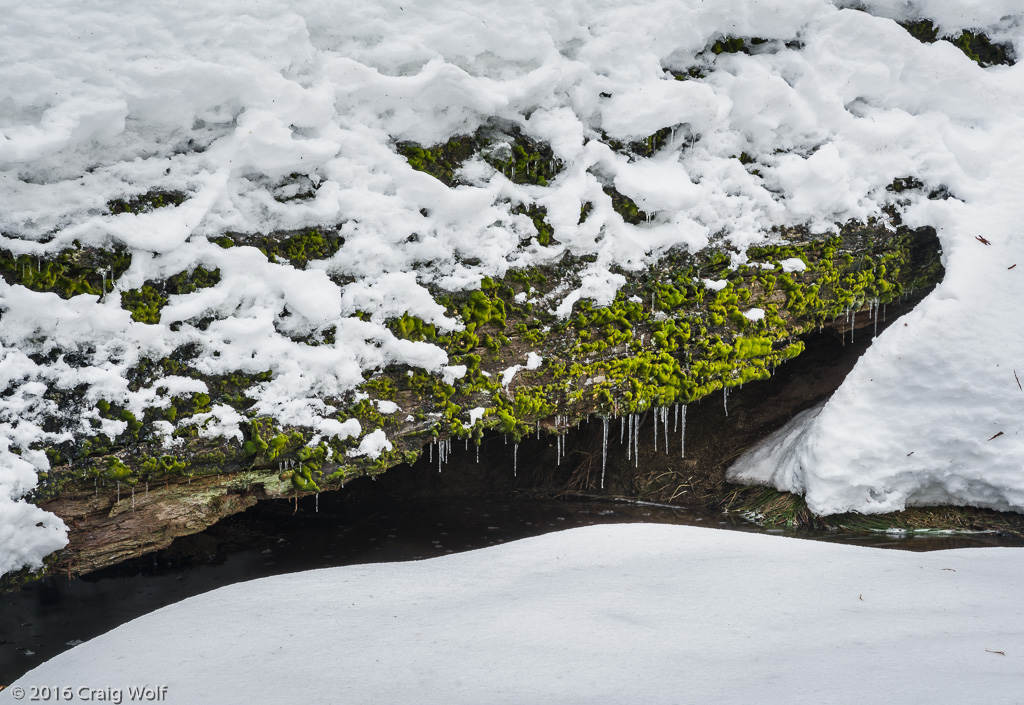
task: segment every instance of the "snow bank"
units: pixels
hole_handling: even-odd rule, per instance
[[[908,195],[907,223],[937,225],[945,253],[947,280],[903,326],[886,332],[792,453],[802,473],[827,473],[827,482],[806,482],[815,508],[872,510],[939,499],[1022,508],[1024,436],[1017,433],[1024,395],[1012,380],[1022,323],[1011,307],[1022,292],[1024,246],[1014,230],[1022,215],[1023,67],[981,69],[948,43],[920,44],[888,18],[931,16],[945,29],[968,25],[1022,48],[1024,10],[1013,0],[984,3],[955,0],[863,3],[877,17],[823,0],[724,0],[713,2],[577,0],[567,3],[418,3],[291,0],[151,3],[53,1],[7,7],[0,58],[0,246],[17,254],[49,255],[73,245],[129,247],[135,257],[112,295],[61,300],[0,281],[0,347],[19,362],[0,399],[0,421],[12,450],[57,441],[42,430],[45,403],[24,406],[28,385],[84,390],[89,402],[104,398],[133,410],[169,403],[159,388],[130,391],[123,374],[142,357],[160,358],[185,343],[201,346],[205,374],[272,371],[274,378],[249,390],[254,412],[315,429],[342,423],[323,399],[349,395],[368,371],[400,363],[440,373],[448,358],[435,346],[396,339],[384,323],[408,311],[449,331],[459,327],[430,296],[428,286],[470,290],[486,277],[569,253],[596,257],[555,311],[564,316],[584,296],[606,304],[624,280],[613,268],[639,271],[673,248],[697,250],[712,242],[737,249],[768,240],[771,226],[801,224],[825,230],[848,219],[881,216],[893,178],[914,176],[927,188]],[[469,165],[470,185],[452,189],[413,169],[395,151],[396,141],[437,143],[497,116],[548,142],[566,169],[546,187],[512,185],[502,174]],[[301,269],[269,261],[253,247],[219,248],[210,241],[226,232],[263,233],[337,226],[345,244],[334,256]],[[120,292],[201,264],[223,274],[217,286],[174,298],[156,325],[136,324],[120,306]],[[685,72],[700,51],[725,35],[765,38],[752,54],[703,55],[705,79],[677,81],[666,69]],[[107,215],[104,204],[155,190],[184,192],[186,202],[146,214]],[[543,204],[555,232],[551,248],[532,245],[510,200]],[[597,137],[639,138],[669,127],[670,143],[649,161],[615,153]],[[652,214],[640,227],[622,222],[602,188],[613,183]],[[58,348],[91,351],[79,366],[33,362],[26,356]],[[232,437],[239,420],[225,411],[205,421],[209,432]],[[300,339],[335,326],[337,343],[310,348]],[[309,199],[295,199],[294,174],[314,185]],[[82,424],[77,435],[117,432],[113,424]],[[954,198],[930,201],[925,193],[941,185]],[[18,498],[24,490],[4,483],[0,496]],[[582,225],[579,210],[588,201],[594,208]],[[26,538],[39,528],[26,519]]]
[[[67,651],[11,684],[25,688],[57,684],[120,688],[144,683],[167,685],[167,703],[301,702],[306,703],[581,703],[637,701],[656,703],[862,704],[898,701],[907,705],[962,702],[1012,703],[1018,700],[1022,681],[1019,659],[1024,650],[1024,611],[1017,588],[1024,577],[1023,549],[972,549],[917,554],[682,526],[619,525],[581,528],[473,552],[417,562],[344,567],[286,575],[233,585],[168,606]]]

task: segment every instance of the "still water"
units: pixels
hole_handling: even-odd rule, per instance
[[[232,583],[289,572],[364,563],[416,560],[489,546],[554,531],[596,524],[642,522],[695,525],[734,530],[765,532],[762,528],[735,515],[719,515],[668,507],[592,501],[481,499],[410,500],[352,506],[332,495],[301,500],[297,509],[285,502],[269,503],[224,521],[203,534],[178,540],[170,549],[77,579],[52,577],[29,586],[17,593],[0,596],[0,684],[6,684],[57,654],[139,616],[188,597]],[[1024,545],[1024,542],[987,535],[929,536],[896,536],[881,534],[836,534],[773,530],[767,532],[880,547],[919,550],[995,545]]]

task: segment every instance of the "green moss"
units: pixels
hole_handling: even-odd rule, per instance
[[[133,320],[141,323],[156,324],[161,321],[161,309],[168,303],[170,295],[179,295],[192,293],[200,289],[215,286],[220,280],[220,269],[208,270],[200,265],[191,270],[180,272],[163,281],[147,281],[141,288],[127,290],[121,293],[121,307],[131,312]]]
[[[743,38],[727,36],[714,42],[711,47],[711,52],[716,55],[724,53],[738,53],[742,52],[746,53],[746,44]]]
[[[113,481],[124,481],[131,477],[132,473],[129,467],[124,464],[119,458],[112,456],[107,459],[106,467],[104,474],[107,479]]]
[[[933,43],[940,40],[949,42],[958,48],[969,58],[983,67],[995,65],[1012,65],[1016,62],[1011,44],[994,44],[985,34],[964,30],[955,35],[940,36],[937,28],[931,20],[924,19],[919,21],[900,24],[915,38],[923,43]]]
[[[124,249],[107,250],[81,247],[77,245],[53,256],[41,257],[26,255],[16,255],[6,250],[0,250],[0,276],[10,284],[19,284],[35,291],[52,292],[65,299],[82,294],[100,295],[111,291],[117,279],[121,277],[131,264],[131,255]]]
[[[526,135],[518,125],[500,127],[495,124],[485,124],[472,135],[459,135],[441,144],[428,147],[407,141],[396,145],[397,151],[405,157],[412,168],[435,177],[451,188],[458,183],[457,172],[466,161],[473,157],[478,156],[515,183],[545,186],[564,168],[561,161],[555,158],[550,146],[536,141]]]
[[[112,214],[131,213],[136,214],[148,212],[160,208],[181,205],[186,200],[186,196],[183,192],[155,190],[126,199],[111,200],[107,205],[108,211]]]
[[[229,233],[216,239],[215,243],[226,249],[237,246],[251,246],[260,250],[270,262],[277,263],[285,261],[297,268],[304,269],[310,261],[328,259],[338,252],[345,242],[337,231],[318,228],[313,228],[308,230],[273,233],[269,235],[249,235],[238,233]]]
[[[476,154],[482,146],[480,140],[474,136],[456,136],[444,143],[430,147],[424,147],[415,143],[405,142],[397,144],[397,151],[406,158],[413,169],[426,173],[438,179],[450,187],[456,184],[455,172],[460,168],[464,162]]]
[[[525,206],[518,206],[512,209],[512,214],[524,214],[531,218],[537,232],[536,241],[543,246],[547,246],[551,244],[553,234],[553,230],[546,218],[547,214],[546,208],[533,204],[527,207]]]
[[[138,289],[132,289],[122,292],[121,299],[121,307],[131,312],[133,320],[140,323],[151,324],[156,324],[160,322],[162,308],[168,302],[168,298],[162,294],[155,288],[147,284]]]
[[[609,186],[604,188],[604,192],[611,198],[613,208],[626,222],[634,225],[638,225],[647,221],[650,219],[650,214],[640,210],[637,204],[630,197],[626,196],[614,188]]]
[[[415,454],[429,437],[478,437],[484,428],[497,429],[518,440],[557,416],[574,420],[594,411],[607,415],[643,411],[654,406],[691,402],[722,389],[768,378],[774,369],[804,350],[800,336],[847,311],[901,296],[909,286],[925,287],[942,277],[935,232],[901,230],[894,233],[872,225],[845,227],[838,236],[816,241],[799,231],[779,231],[777,244],[748,250],[750,264],[733,266],[730,252],[715,249],[694,255],[673,252],[642,272],[622,272],[626,283],[607,307],[580,299],[566,319],[556,319],[549,309],[553,293],[573,283],[590,261],[566,255],[560,263],[511,272],[502,279],[484,278],[476,292],[434,292],[448,317],[464,321],[465,331],[446,332],[409,314],[386,322],[397,337],[440,345],[453,365],[466,365],[466,375],[448,385],[438,374],[396,365],[377,370],[361,385],[357,398],[330,399],[339,420],[358,418],[364,435],[381,428],[396,447],[375,460],[347,457],[360,438],[332,439],[309,446],[312,431],[280,428],[269,417],[248,420],[241,447],[209,443],[182,420],[224,402],[244,412],[252,405],[245,392],[270,377],[269,373],[208,376],[196,371],[203,350],[186,346],[164,359],[141,361],[127,378],[133,390],[159,383],[161,376],[172,374],[205,381],[209,392],[174,398],[166,410],[151,409],[137,420],[108,399],[96,405],[102,418],[123,419],[128,427],[117,440],[98,436],[64,452],[75,472],[107,482],[105,458],[116,455],[134,478],[173,473],[188,475],[218,472],[222,466],[265,468],[284,461],[300,462],[309,475],[288,468],[295,491],[315,491],[357,473],[374,473]],[[161,456],[150,423],[159,419],[178,422],[176,434],[183,445],[177,456]],[[532,349],[547,358],[539,369],[520,369],[507,387],[502,385],[501,371],[523,363]],[[346,458],[345,465],[325,478],[319,474],[327,458]],[[794,257],[806,262],[805,272],[783,272],[779,262]],[[376,408],[379,400],[395,401],[403,411],[385,416]],[[468,426],[467,410],[479,407],[487,410],[478,425]],[[724,279],[728,284],[718,292],[706,289],[701,280],[707,278]],[[766,311],[763,320],[749,322],[742,313],[753,306]],[[208,280],[202,275],[173,283],[176,290]],[[532,307],[520,294],[546,303]]]

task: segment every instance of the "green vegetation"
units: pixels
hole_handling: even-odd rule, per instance
[[[450,187],[458,183],[457,172],[465,162],[474,156],[478,156],[515,183],[546,186],[564,167],[554,156],[550,146],[536,141],[525,135],[519,126],[500,127],[495,124],[487,124],[478,129],[474,134],[457,136],[444,143],[427,147],[406,141],[397,145],[398,152],[406,157],[411,167],[435,177]]]
[[[45,450],[61,471],[46,476],[36,496],[47,496],[69,482],[131,482],[260,468],[277,471],[295,492],[314,492],[337,485],[353,475],[379,473],[394,463],[413,460],[431,438],[481,438],[485,429],[499,430],[518,440],[542,425],[552,431],[555,416],[571,422],[590,413],[623,414],[680,402],[686,404],[716,391],[769,377],[774,369],[804,350],[800,336],[849,311],[892,300],[911,288],[929,286],[942,276],[934,232],[889,231],[872,224],[846,227],[839,235],[816,241],[800,231],[777,232],[777,244],[748,250],[749,263],[734,267],[730,252],[670,253],[647,271],[623,273],[626,283],[607,307],[580,300],[565,320],[552,315],[554,290],[577,285],[579,274],[593,258],[566,256],[557,264],[509,272],[503,280],[484,278],[478,291],[433,291],[435,298],[465,329],[448,333],[409,314],[387,322],[397,337],[439,345],[447,351],[451,365],[465,365],[463,377],[446,382],[438,374],[394,364],[369,374],[356,395],[327,400],[337,420],[357,419],[362,431],[357,437],[314,440],[310,429],[282,428],[272,419],[251,414],[251,390],[270,377],[269,373],[210,376],[196,370],[201,350],[189,345],[160,360],[142,360],[127,377],[132,390],[155,385],[168,374],[204,381],[207,391],[176,397],[137,416],[109,400],[97,403],[92,423],[98,430],[106,420],[123,422],[115,439],[99,434],[75,446],[67,444]],[[197,268],[145,286],[123,297],[139,320],[156,321],[166,297],[215,284],[220,273]],[[222,403],[248,416],[241,443],[202,438],[196,418]],[[375,459],[348,456],[365,434],[382,428],[395,447]],[[520,212],[533,220],[541,243],[551,237],[542,208],[522,205]],[[502,370],[524,363],[531,350],[546,358],[538,369],[521,369],[505,386]],[[179,445],[171,456],[162,448],[168,421]],[[617,203],[634,221],[647,216],[622,196]],[[784,272],[779,262],[796,257],[806,263],[805,271]],[[484,408],[481,422],[468,426],[468,410]],[[399,404],[398,413],[381,413],[379,401]],[[765,311],[761,320],[749,320],[743,313],[755,307]],[[704,286],[704,278],[726,282],[717,292]],[[271,253],[292,252],[280,237]],[[336,333],[324,330],[311,345]]]
[[[113,200],[107,204],[108,211],[114,215],[125,213],[139,214],[149,212],[156,209],[171,206],[179,206],[186,200],[186,196],[183,192],[154,190],[143,194],[126,199]]]
[[[1010,535],[1023,536],[1020,521],[1013,516],[991,510],[962,507],[922,507],[881,514],[863,514],[852,512],[822,516],[814,515],[808,508],[804,497],[761,486],[741,486],[728,493],[719,505],[722,510],[743,515],[763,525],[860,532],[880,532],[897,531],[918,534],[951,531],[971,532],[982,527],[988,531],[997,530]]]
[[[8,284],[19,284],[38,292],[52,292],[65,299],[81,294],[100,295],[111,291],[116,281],[121,277],[131,264],[131,256],[125,249],[119,248],[109,250],[83,247],[76,243],[74,247],[62,251],[53,256],[40,257],[28,255],[16,255],[6,250],[0,250],[0,275]]]
[[[1013,50],[1011,46],[1006,44],[994,44],[984,33],[977,33],[967,30],[962,30],[959,34],[940,36],[937,28],[931,20],[924,19],[914,22],[901,24],[914,38],[923,43],[933,43],[940,40],[949,42],[958,48],[969,58],[983,67],[998,65],[1013,65],[1015,61]]]
[[[219,238],[214,242],[226,249],[237,246],[252,246],[260,250],[270,262],[277,263],[282,260],[286,261],[296,268],[304,269],[309,261],[331,258],[344,244],[344,239],[335,231],[313,228],[304,231],[281,233],[274,233],[270,235],[245,235],[237,233],[229,233]]]
[[[215,286],[220,280],[220,270],[208,270],[198,265],[194,270],[181,272],[163,281],[148,281],[140,288],[123,291],[121,297],[122,307],[132,313],[132,319],[140,323],[155,324],[160,322],[162,308],[168,303],[170,295],[190,294],[199,289]]]

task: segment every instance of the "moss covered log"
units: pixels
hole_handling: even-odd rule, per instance
[[[804,351],[803,336],[827,326],[845,331],[857,311],[875,310],[914,292],[921,293],[942,278],[935,232],[873,222],[844,226],[838,233],[818,235],[799,228],[772,232],[769,244],[740,253],[713,247],[698,253],[668,252],[651,269],[617,272],[625,282],[608,306],[580,298],[566,317],[554,314],[567,292],[577,289],[592,258],[566,254],[555,264],[508,272],[503,279],[484,278],[478,290],[454,293],[437,289],[431,294],[462,327],[450,332],[407,314],[386,323],[398,338],[432,343],[445,351],[455,375],[396,365],[369,372],[361,386],[346,396],[325,399],[339,421],[359,420],[358,435],[323,438],[307,428],[281,427],[274,419],[253,414],[253,391],[274,372],[210,375],[201,371],[202,349],[188,344],[161,359],[142,359],[128,374],[129,389],[158,388],[163,377],[194,379],[205,391],[181,395],[136,415],[111,398],[87,406],[73,390],[51,389],[46,396],[65,412],[52,431],[71,430],[82,419],[95,430],[90,437],[43,448],[51,462],[32,500],[72,520],[73,528],[93,527],[99,511],[112,521],[130,508],[167,512],[158,502],[139,503],[140,487],[148,498],[159,485],[166,502],[182,502],[193,482],[205,489],[177,521],[184,534],[248,506],[238,498],[296,496],[338,488],[353,477],[377,474],[396,464],[413,462],[430,442],[456,438],[479,443],[485,431],[497,431],[516,441],[533,432],[560,433],[588,415],[614,416],[698,400],[708,395],[770,377],[775,369]],[[493,124],[438,146],[397,145],[413,167],[455,186],[465,160],[480,158],[518,183],[544,185],[563,168],[548,146],[535,142],[516,129]],[[63,295],[101,294],[128,269],[127,253],[77,248],[40,260],[0,253],[0,273],[8,282]],[[310,260],[329,258],[345,244],[336,229],[313,229],[265,235],[227,234],[216,241],[223,247],[256,246],[270,260],[303,269]],[[140,323],[157,323],[168,298],[217,284],[220,272],[198,267],[121,293],[122,306]],[[79,572],[102,566],[112,552],[96,545],[88,553],[74,529],[71,546],[54,565]],[[206,436],[201,431],[214,406],[227,406],[244,416],[240,440]],[[509,208],[532,219],[541,246],[557,239],[540,205],[522,202]],[[647,216],[627,197],[610,191],[612,205],[627,221],[641,226]],[[374,458],[356,451],[363,437],[380,429],[392,446]],[[668,139],[663,130],[647,139],[614,148],[653,154]],[[298,341],[310,345],[333,345],[336,332],[328,327]],[[129,209],[176,205],[165,200],[126,202]],[[124,555],[149,542],[126,532]],[[133,517],[135,530],[144,532],[146,518]],[[73,351],[54,350],[47,355],[75,355]]]

